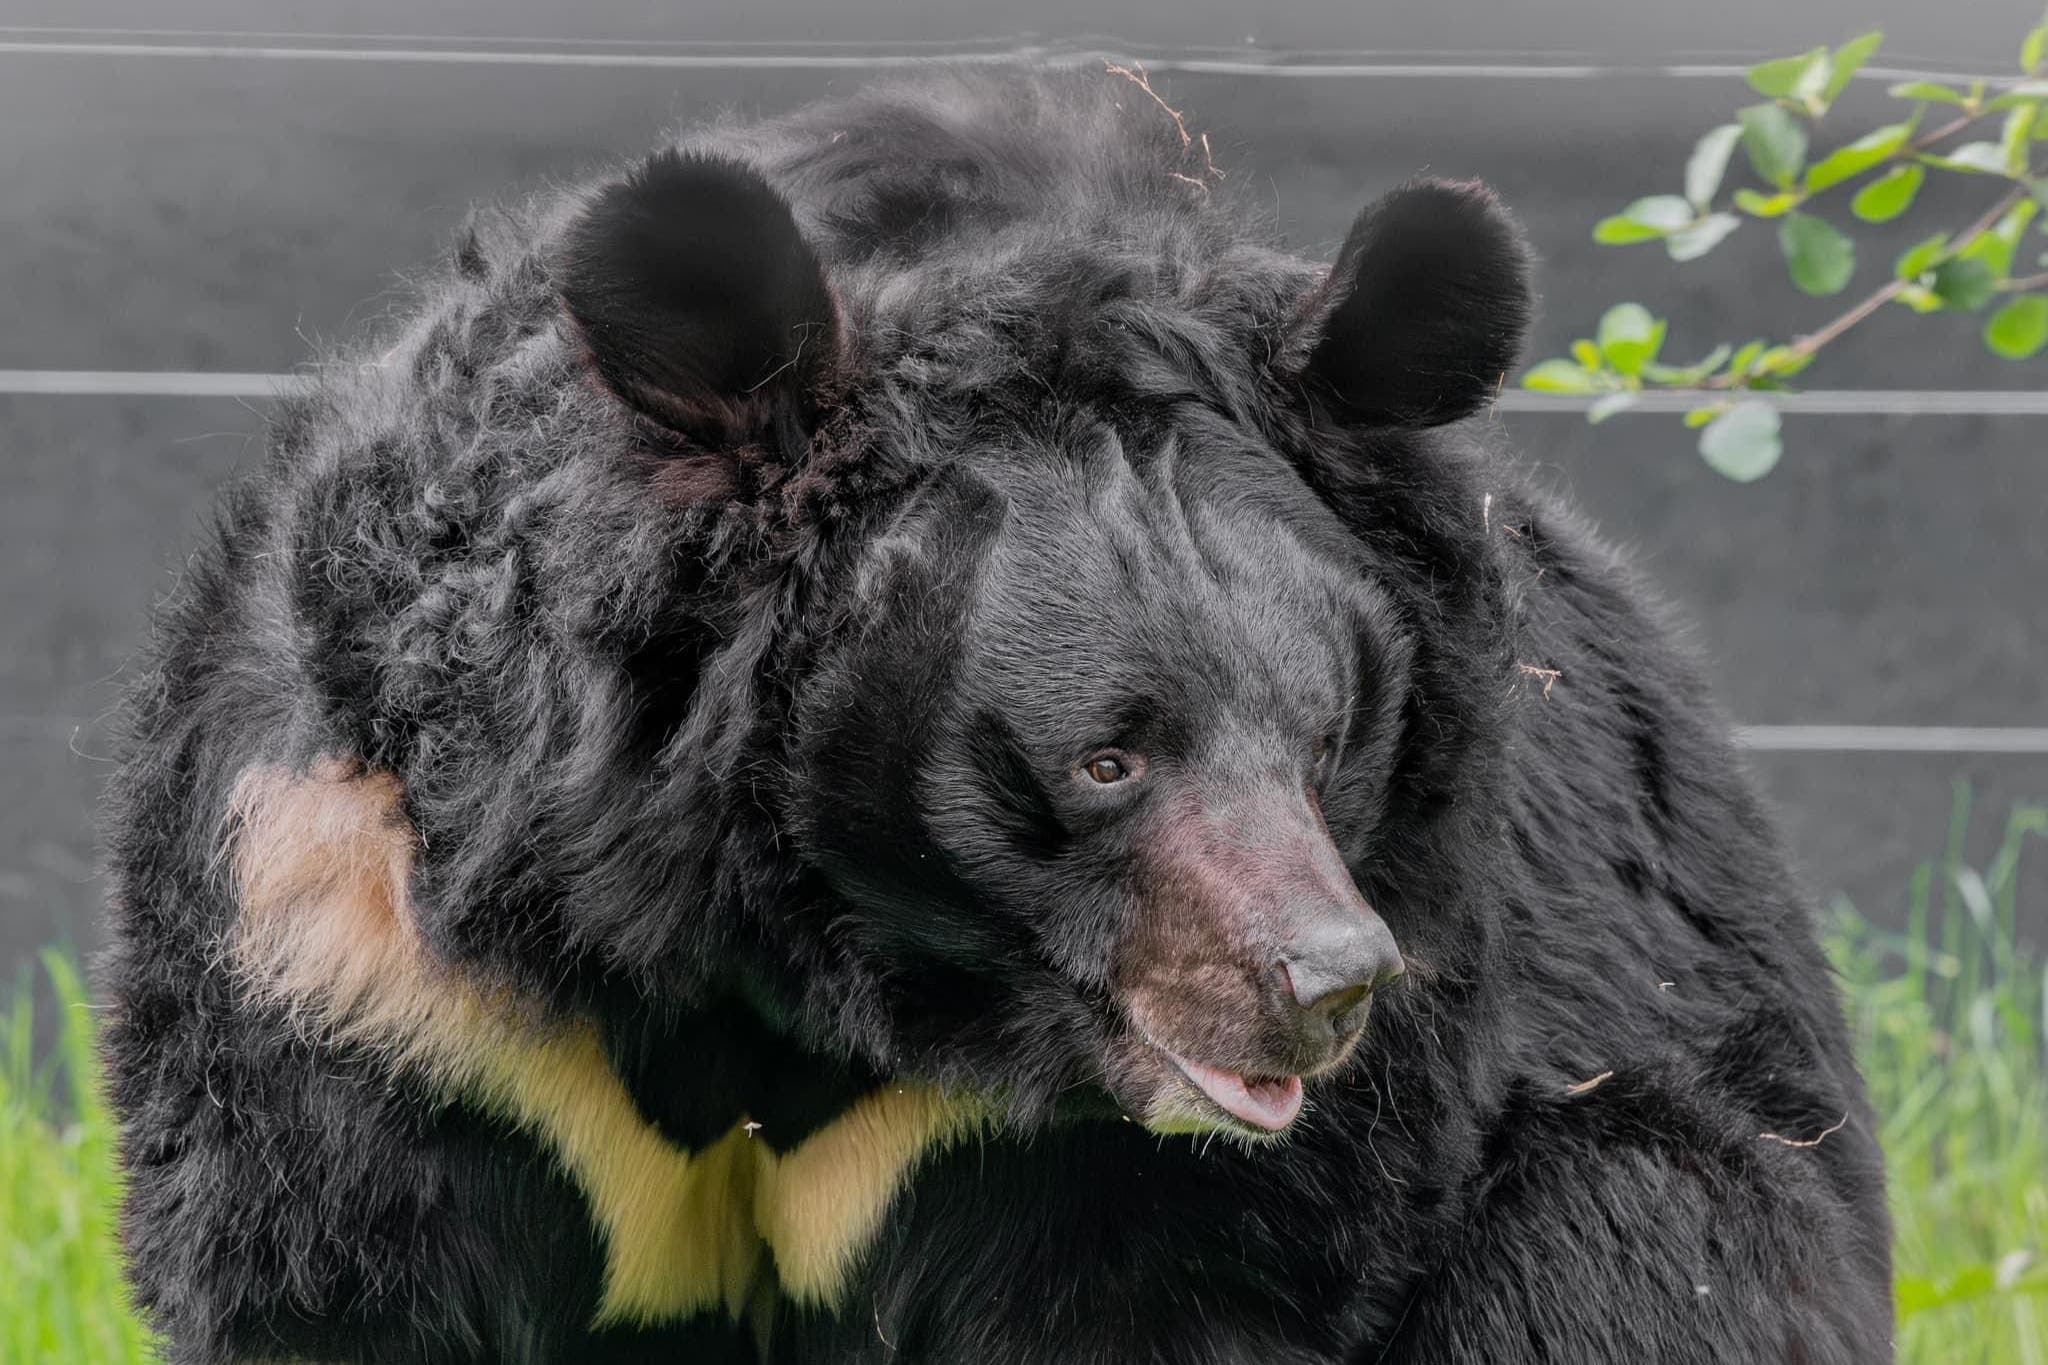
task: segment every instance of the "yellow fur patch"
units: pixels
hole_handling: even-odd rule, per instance
[[[446,1090],[498,1112],[547,1144],[584,1194],[608,1250],[605,1292],[596,1323],[653,1323],[721,1307],[737,1321],[757,1294],[765,1252],[773,1255],[781,1290],[804,1303],[830,1308],[918,1160],[982,1124],[983,1107],[917,1084],[890,1085],[865,1097],[838,1119],[780,1156],[742,1127],[695,1154],[675,1147],[642,1117],[588,1023],[550,1018],[501,989],[487,990],[433,958],[416,931],[407,897],[416,839],[405,819],[396,777],[329,759],[305,775],[270,766],[245,773],[231,799],[231,850],[240,909],[231,952],[250,988],[330,1037],[379,1048]]]
[[[980,1106],[926,1086],[894,1085],[866,1095],[843,1115],[779,1158],[767,1153],[755,1206],[755,1230],[774,1252],[781,1288],[800,1302],[829,1308],[835,1306],[854,1263],[878,1232],[885,1214],[919,1159],[928,1152],[948,1146],[982,1125],[986,1117]]]

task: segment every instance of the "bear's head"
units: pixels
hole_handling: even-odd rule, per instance
[[[1413,831],[1448,799],[1427,781],[1433,749],[1460,743],[1432,613],[1451,610],[1459,557],[1419,521],[1408,463],[1456,456],[1434,430],[1480,410],[1512,363],[1530,310],[1526,252],[1516,228],[1482,187],[1424,180],[1398,189],[1360,215],[1329,272],[1174,221],[999,240],[964,226],[911,260],[827,220],[804,227],[762,175],[734,161],[668,153],[594,199],[566,238],[563,294],[603,383],[689,461],[736,449],[789,474],[792,500],[830,432],[836,462],[894,469],[888,495],[814,528],[784,590],[791,622],[775,825],[806,868],[810,900],[762,932],[809,936],[808,963],[842,962],[857,979],[828,987],[864,1020],[876,1065],[1061,1103],[1107,1100],[1156,1132],[1204,1129],[1260,1138],[1288,1130],[1315,1080],[1342,1066],[1405,968],[1402,921],[1365,893],[1398,856],[1427,860]],[[1483,694],[1496,678],[1455,681]]]

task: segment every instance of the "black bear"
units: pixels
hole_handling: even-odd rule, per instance
[[[1519,469],[1485,416],[1531,308],[1524,240],[1485,188],[1418,180],[1365,209],[1330,267],[1287,254],[1239,208],[1182,121],[1123,72],[932,72],[761,124],[715,127],[574,189],[474,217],[409,323],[281,409],[266,469],[234,490],[147,653],[110,802],[109,1065],[124,1132],[126,1244],[139,1297],[178,1362],[932,1362],[952,1365],[1884,1362],[1891,1323],[1881,1164],[1830,978],[1778,841],[1696,673],[1625,566]]]

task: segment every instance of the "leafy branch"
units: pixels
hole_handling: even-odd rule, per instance
[[[2022,362],[2048,349],[2048,271],[2015,270],[2025,233],[2037,221],[2048,234],[2048,168],[2036,167],[2037,144],[2048,140],[2048,13],[2021,43],[2018,78],[1976,80],[1966,88],[1915,80],[1890,89],[1911,111],[1810,161],[1812,134],[1883,39],[1879,32],[1752,67],[1748,84],[1766,99],[1700,137],[1683,170],[1683,193],[1643,197],[1595,225],[1594,240],[1616,246],[1660,242],[1674,263],[1701,259],[1748,221],[1777,221],[1777,241],[1793,287],[1814,298],[1842,294],[1857,273],[1857,243],[1814,207],[1834,192],[1849,193],[1848,213],[1865,224],[1888,224],[1909,211],[1931,173],[1973,177],[2003,186],[1994,201],[1966,226],[1925,237],[1898,258],[1887,281],[1834,318],[1791,341],[1719,345],[1698,362],[1678,366],[1659,362],[1668,324],[1638,303],[1617,304],[1602,315],[1594,338],[1574,341],[1569,358],[1546,359],[1523,374],[1522,386],[1535,391],[1596,396],[1589,418],[1596,423],[1635,404],[1646,390],[1700,397],[1683,420],[1701,431],[1699,452],[1720,473],[1745,482],[1769,473],[1783,451],[1775,399],[1826,347],[1892,304],[1918,312],[1976,312],[2001,299],[1982,327],[1983,343],[1996,355]],[[1738,145],[1757,181],[1720,196]],[[1955,141],[1975,129],[1978,140]]]

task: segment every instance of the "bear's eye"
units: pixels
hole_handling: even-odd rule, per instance
[[[1109,755],[1100,755],[1084,764],[1083,770],[1089,778],[1100,784],[1111,784],[1123,781],[1133,775],[1130,765],[1120,757]]]

